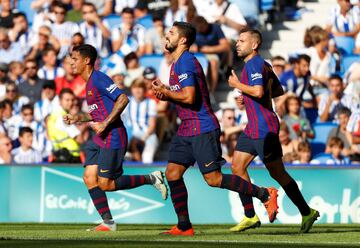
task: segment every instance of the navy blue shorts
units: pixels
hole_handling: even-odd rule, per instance
[[[126,148],[118,149],[114,149],[102,148],[93,142],[91,141],[86,144],[85,150],[86,158],[84,166],[91,165],[98,165],[98,176],[106,178],[113,179],[117,178],[123,174],[123,165],[124,157],[126,152]]]
[[[258,155],[264,163],[269,163],[277,160],[282,158],[283,154],[282,153],[282,148],[279,140],[279,136],[274,133],[270,133],[263,139],[253,139],[249,137],[245,134],[241,133],[237,141],[236,150],[241,152],[245,152],[251,154],[255,156]]]
[[[169,151],[169,163],[173,163],[182,165],[186,167],[193,166],[196,161],[202,174],[206,174],[221,169],[221,166],[225,164],[226,162],[222,157],[220,142],[220,130],[218,129],[213,131],[195,136],[174,136],[171,143]]]

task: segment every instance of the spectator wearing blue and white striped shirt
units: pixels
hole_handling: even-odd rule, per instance
[[[22,127],[21,129],[20,127],[19,135],[20,147],[16,148],[12,151],[12,154],[14,158],[14,162],[19,164],[40,163],[42,162],[42,157],[40,153],[32,147],[33,139],[33,130],[29,127]]]
[[[37,74],[40,79],[50,80],[54,80],[57,76],[58,77],[64,76],[65,72],[63,68],[56,65],[57,61],[56,56],[56,51],[55,49],[50,47],[50,48],[45,49],[44,53],[43,51],[42,59],[44,63],[44,65],[39,69]]]
[[[155,133],[156,129],[156,116],[157,118],[156,102],[148,97],[145,97],[146,87],[145,83],[143,78],[137,78],[133,83],[131,87],[131,93],[132,95],[129,100],[129,103],[126,110],[126,116],[125,120],[127,121],[126,126],[131,127],[132,133],[132,140],[136,140],[143,144],[143,151],[132,151],[133,159],[147,163],[153,162],[155,153],[159,144],[158,138]],[[130,140],[130,145],[132,142]]]

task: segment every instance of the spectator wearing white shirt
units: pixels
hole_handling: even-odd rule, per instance
[[[337,75],[332,75],[329,80],[329,92],[324,94],[320,95],[320,100],[318,112],[321,122],[327,122],[336,120],[336,114],[339,108],[343,107],[347,107],[351,110],[351,98],[343,93],[344,89],[343,83],[341,77]]]
[[[10,138],[9,138],[6,136],[0,136],[0,164],[9,164],[13,161],[11,152],[12,150],[12,144]]]
[[[132,152],[133,160],[137,161],[141,161],[144,163],[149,163],[153,162],[154,156],[156,151],[159,144],[158,139],[155,132],[156,130],[156,116],[157,118],[156,102],[148,97],[145,97],[146,89],[146,84],[141,77],[133,82],[131,88],[132,98],[131,96],[126,112],[127,119],[132,128],[132,138],[129,143],[131,152]],[[141,147],[139,150],[139,145]]]
[[[9,63],[13,61],[22,61],[23,59],[23,55],[21,52],[21,45],[17,42],[11,42],[8,35],[8,30],[3,28],[0,28],[0,62]]]
[[[148,54],[163,54],[165,45],[165,27],[161,16],[158,16],[154,15],[152,19],[153,21],[153,27],[147,30],[146,33],[146,44],[145,53]],[[168,80],[168,76],[166,80]]]
[[[140,58],[145,52],[145,28],[139,24],[135,24],[135,20],[134,13],[133,9],[129,8],[124,8],[121,15],[122,19],[122,23],[116,26],[112,30],[112,49],[114,53],[119,52],[125,56],[131,52],[135,52]]]
[[[122,10],[127,7],[132,8],[134,8],[138,1],[139,0],[115,0],[115,8],[114,6],[115,13],[119,13],[118,14],[122,13]]]
[[[41,95],[41,99],[34,104],[34,117],[36,121],[43,122],[47,116],[59,106],[59,98],[56,94],[56,86],[54,81],[52,80],[47,80],[43,83]]]
[[[58,66],[57,67],[57,62],[56,51],[54,48],[50,47],[43,51],[42,59],[44,64],[40,69],[39,69],[37,74],[40,79],[50,80],[54,80],[57,76],[58,77],[64,76],[65,72],[63,68]]]
[[[13,82],[11,82],[7,84],[6,87],[5,99],[12,101],[13,115],[16,115],[20,113],[21,109],[21,108],[24,104],[28,104],[30,102],[29,98],[25,96],[21,96],[19,93],[19,91],[17,85]]]
[[[85,2],[83,5],[81,10],[84,21],[79,25],[81,34],[85,37],[85,43],[89,44],[95,47],[101,57],[107,57],[109,54],[108,44],[107,40],[111,37],[111,33],[109,30],[109,25],[106,20],[101,20],[99,16],[96,11],[96,8],[94,4]]]
[[[87,2],[94,4],[97,10],[99,15],[102,17],[103,17],[107,16],[111,14],[113,9],[113,0],[87,0]]]
[[[55,19],[54,23],[51,25],[51,29],[54,36],[59,40],[61,47],[58,56],[59,59],[61,59],[67,54],[69,46],[70,46],[72,37],[75,33],[79,32],[79,26],[75,23],[69,21],[65,21],[65,16],[67,11],[66,6],[64,3],[58,1],[54,1],[52,5],[52,12],[54,13]]]
[[[14,162],[20,164],[40,163],[42,162],[42,158],[41,153],[36,150],[32,147],[33,139],[33,130],[29,127],[22,127],[21,129],[20,127],[19,135],[20,147],[16,148],[12,151],[12,154],[14,158]]]
[[[353,153],[350,157],[352,161],[356,161],[358,164],[360,161],[360,110],[357,111],[352,113],[349,120],[346,128],[347,132],[351,133],[351,137],[350,138],[352,143],[352,149]]]
[[[164,19],[165,28],[170,29],[175,21],[183,22],[187,22],[191,23],[193,19],[196,14],[196,9],[194,5],[192,0],[171,0],[170,2],[170,6],[167,10]]]

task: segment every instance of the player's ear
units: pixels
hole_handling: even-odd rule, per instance
[[[179,41],[181,43],[179,44],[186,45],[187,39],[186,37],[181,37]]]
[[[85,57],[84,60],[86,65],[90,65],[91,63],[90,62],[90,58],[89,57]]]

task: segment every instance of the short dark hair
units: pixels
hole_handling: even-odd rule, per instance
[[[58,53],[56,49],[54,47],[50,46],[46,48],[45,48],[42,53],[42,56],[47,56],[49,52],[53,51],[56,55]]]
[[[343,81],[342,77],[340,75],[336,74],[332,74],[329,78],[329,82],[332,80],[339,80],[341,83]]]
[[[127,66],[130,61],[134,59],[139,60],[139,59],[136,53],[135,52],[131,52],[125,56],[123,60],[124,60],[125,65]]]
[[[33,134],[33,130],[29,127],[20,127],[19,130],[19,137],[22,137],[25,133],[29,133]]]
[[[344,148],[344,142],[338,137],[331,137],[328,142],[328,146],[331,148],[335,146],[336,147],[338,147],[342,149]]]
[[[52,10],[56,7],[62,8],[65,12],[67,12],[67,8],[65,4],[63,2],[59,1],[54,1],[51,5],[51,10],[54,11]]]
[[[86,6],[93,7],[95,10],[96,12],[97,9],[95,5],[93,3],[89,2],[84,2],[82,6],[82,7]]]
[[[340,107],[337,111],[337,115],[339,115],[343,114],[347,116],[348,117],[352,116],[351,115],[351,110],[349,108],[345,107]]]
[[[20,17],[24,17],[27,22],[27,17],[25,13],[23,12],[18,12],[13,14],[13,19]]]
[[[87,44],[81,44],[83,45],[75,46],[72,50],[72,52],[79,52],[82,57],[84,58],[88,58],[90,59],[90,63],[93,67],[95,64],[95,62],[97,58],[97,52],[96,48],[91,45]]]
[[[262,44],[262,35],[260,31],[251,27],[247,26],[244,27],[244,28],[240,30],[239,34],[246,33],[248,32],[254,37],[258,40],[258,46],[256,50],[257,51],[259,50]]]
[[[126,7],[122,10],[121,15],[125,13],[130,14],[133,16],[134,16],[134,10],[133,9],[129,7]]]
[[[60,100],[62,98],[64,94],[70,94],[74,96],[75,96],[74,92],[69,88],[64,88],[60,91],[59,96]]]
[[[311,57],[309,55],[305,54],[301,54],[297,56],[297,63],[298,63],[302,60],[307,61],[305,62],[310,63],[311,59]]]
[[[32,104],[24,104],[21,108],[21,112],[25,111],[26,110],[32,110],[30,111],[34,112],[34,109]]]
[[[177,27],[178,30],[181,37],[185,37],[187,41],[186,40],[186,44],[189,48],[195,41],[196,37],[196,30],[194,26],[189,23],[185,22],[174,22],[173,26]]]

